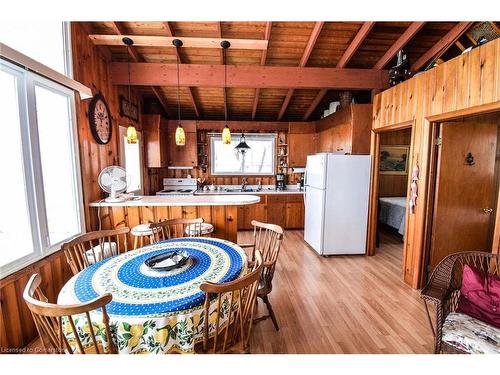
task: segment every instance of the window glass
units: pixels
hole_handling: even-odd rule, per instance
[[[230,145],[223,145],[221,135],[211,135],[211,173],[215,175],[229,175],[233,174],[244,175],[274,175],[275,166],[275,150],[276,136],[273,134],[245,134],[246,141],[250,148],[243,155],[234,148],[239,144],[240,140],[241,134],[232,134],[232,141]]]
[[[70,75],[66,70],[66,60],[67,56],[66,45],[66,29],[63,22],[43,20],[38,21],[34,20],[29,20],[29,28],[30,32],[27,32],[27,25],[17,19],[11,20],[3,19],[0,23],[0,42],[1,42],[29,57],[63,74]]]
[[[142,168],[141,160],[140,155],[140,136],[138,132],[138,139],[137,143],[133,144],[128,144],[126,135],[123,137],[124,161],[127,177],[128,186],[127,188],[127,192],[141,192],[142,188],[141,168]]]
[[[0,214],[0,267],[34,252],[33,240],[31,229],[26,186],[24,175],[25,170],[23,160],[22,136],[18,96],[18,77],[4,70],[0,70],[0,95],[3,134],[0,138],[0,157],[2,161],[2,182],[0,186],[0,195],[3,199]]]
[[[49,245],[51,246],[80,233],[80,214],[78,196],[78,189],[75,171],[74,149],[72,131],[73,127],[70,106],[69,94],[55,91],[45,87],[36,85],[35,89],[36,109],[38,136],[40,148],[40,158],[42,170],[44,196],[48,233]]]

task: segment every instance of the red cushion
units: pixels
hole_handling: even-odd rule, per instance
[[[465,264],[463,272],[462,283],[457,311],[468,315],[500,329],[500,277],[493,275],[489,275]]]

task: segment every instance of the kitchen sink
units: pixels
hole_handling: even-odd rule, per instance
[[[255,190],[251,188],[249,188],[244,190],[240,189],[225,189],[226,192],[254,192]]]

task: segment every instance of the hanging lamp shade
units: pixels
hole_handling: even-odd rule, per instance
[[[226,53],[226,49],[230,47],[230,41],[223,40],[220,44],[223,49],[224,76],[224,110],[225,126],[222,132],[222,140],[223,144],[227,145],[231,144],[231,133],[229,127],[227,123],[227,105],[226,98],[227,76]]]
[[[223,144],[227,144],[225,145],[231,144],[231,133],[227,123],[223,129],[222,134],[222,140]]]
[[[136,144],[138,139],[137,134],[136,128],[131,124],[133,123],[129,123],[129,126],[127,127],[127,131],[126,135],[128,144]],[[128,61],[128,102],[131,103],[131,95],[130,74],[130,58]],[[125,38],[122,38],[122,42],[129,48],[134,44],[133,40],[127,37],[123,37]]]
[[[127,139],[127,143],[130,144],[136,144],[137,142],[137,132],[135,127],[131,124],[127,127],[127,134],[126,132]]]
[[[180,61],[179,54],[179,48],[182,47],[183,43],[180,39],[175,39],[171,42],[175,47],[177,51],[176,52],[177,60],[176,58],[177,72],[177,94],[178,116],[178,125],[175,132],[175,144],[178,146],[185,146],[186,141],[185,132],[181,124],[181,117],[180,94],[180,74],[179,65]]]
[[[250,148],[250,147],[246,142],[245,136],[246,135],[242,134],[240,139],[240,143],[235,147],[236,150],[243,154],[247,152]]]
[[[185,132],[181,124],[179,123],[176,129],[175,136],[175,142],[177,146],[184,146],[186,141]]]

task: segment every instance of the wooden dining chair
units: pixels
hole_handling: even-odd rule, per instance
[[[202,348],[202,353],[249,353],[251,337],[258,285],[263,267],[263,261],[260,252],[255,251],[255,260],[251,272],[240,278],[230,282],[220,284],[209,282],[204,282],[200,285],[200,289],[205,292],[204,313],[204,326]],[[210,313],[210,306],[216,300],[216,309]]]
[[[108,293],[86,303],[74,305],[61,305],[49,303],[40,288],[42,277],[38,274],[32,274],[24,290],[23,297],[32,315],[37,330],[46,353],[65,354],[113,354],[118,352],[112,337],[109,322],[109,317],[106,311],[106,305],[112,301],[112,295]],[[76,324],[77,319],[87,319],[83,329],[87,333],[83,343],[77,331]],[[90,312],[101,308],[102,318],[102,324],[91,320]],[[98,338],[102,339],[107,345],[103,345]]]
[[[127,237],[130,230],[127,226],[119,229],[96,231],[86,233],[76,237],[70,241],[63,244],[62,247],[73,274],[77,274],[90,265],[107,258],[128,251]]]
[[[173,238],[188,237],[193,237],[200,233],[202,229],[203,218],[178,218],[174,219],[169,219],[155,223],[150,224],[150,228],[152,229],[152,234],[151,243]],[[187,232],[186,228],[190,228]]]
[[[273,309],[269,299],[269,295],[272,290],[272,283],[276,265],[283,238],[283,229],[278,225],[260,222],[253,219],[251,223],[254,228],[253,237],[253,242],[249,244],[241,244],[240,247],[245,248],[252,248],[251,261],[253,263],[257,250],[261,253],[263,258],[264,266],[257,294],[260,299],[265,303],[268,311],[268,315],[256,318],[255,322],[264,320],[270,317],[276,330],[280,329]]]

